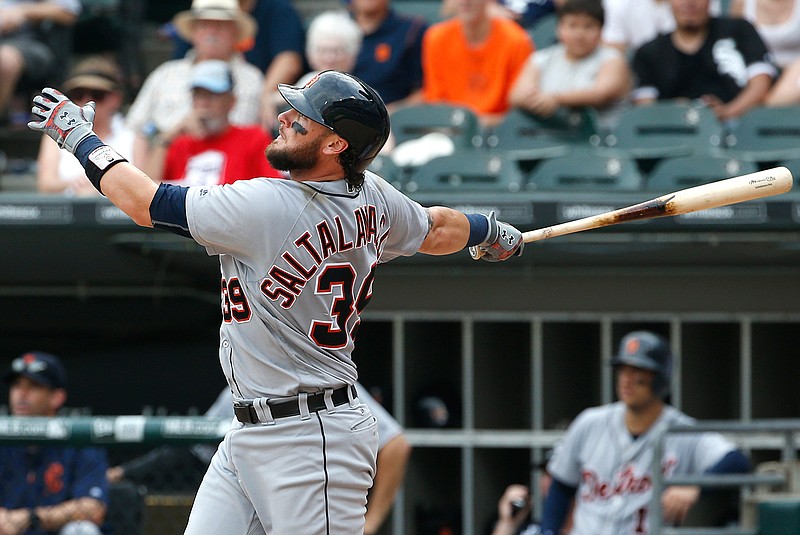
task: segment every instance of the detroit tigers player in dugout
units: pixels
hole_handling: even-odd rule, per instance
[[[45,88],[33,101],[31,128],[46,133],[79,159],[95,187],[141,226],[163,228],[196,240],[221,262],[222,317],[219,358],[234,398],[235,424],[220,445],[199,488],[186,530],[187,534],[347,535],[363,533],[366,496],[374,475],[377,444],[375,420],[366,405],[358,401],[353,386],[358,376],[351,355],[361,313],[371,297],[376,265],[402,255],[454,253],[468,247],[479,247],[490,261],[504,260],[522,252],[521,232],[491,215],[466,214],[444,207],[422,207],[366,169],[389,137],[389,118],[382,100],[374,90],[353,76],[335,71],[324,71],[301,88],[282,85],[278,89],[292,108],[278,115],[280,133],[265,153],[274,168],[288,171],[292,180],[252,179],[225,186],[183,187],[156,183],[101,142],[92,131],[93,103],[80,108],[55,89]]]
[[[693,420],[665,402],[670,390],[673,357],[667,341],[655,333],[635,330],[621,340],[618,354],[611,359],[616,373],[617,402],[584,410],[571,424],[546,467],[553,480],[545,500],[541,526],[542,535],[556,535],[560,533],[572,500],[574,498],[571,535],[636,535],[649,533],[648,508],[652,493],[652,462],[656,438],[660,430],[671,424],[690,424]],[[728,440],[718,433],[667,434],[661,466],[665,475],[747,472],[750,466],[749,460]],[[700,488],[693,486],[669,486],[660,497],[666,525],[679,525],[699,498]]]

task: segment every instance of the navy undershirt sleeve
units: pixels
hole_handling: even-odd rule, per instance
[[[541,524],[541,530],[544,535],[555,535],[560,533],[570,507],[577,488],[565,484],[554,478],[553,478],[545,499]]]
[[[740,450],[732,450],[719,461],[708,469],[707,468],[706,473],[713,474],[736,473],[748,473],[751,469],[749,460]]]
[[[155,228],[163,229],[185,237],[192,238],[189,231],[186,210],[186,198],[188,191],[187,187],[161,183],[152,201],[149,209],[152,222]]]
[[[719,461],[704,472],[708,474],[723,474],[746,473],[751,472],[751,467],[749,459],[739,450],[733,450],[728,453]],[[701,488],[701,494],[706,495],[712,494],[720,490],[711,487]]]

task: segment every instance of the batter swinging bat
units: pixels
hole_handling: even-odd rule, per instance
[[[538,229],[522,233],[523,241],[527,243],[625,222],[677,215],[734,204],[784,193],[792,189],[793,176],[787,167],[774,168],[713,182],[666,194],[644,202],[593,216]],[[481,251],[477,250],[479,256],[473,258],[480,258]]]

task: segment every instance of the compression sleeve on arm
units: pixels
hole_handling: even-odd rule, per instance
[[[706,470],[705,474],[748,473],[751,469],[749,460],[740,450],[734,450],[729,452],[715,464]],[[711,495],[720,490],[712,487],[701,488],[701,495]]]
[[[188,191],[187,187],[161,183],[150,205],[150,214],[154,227],[169,231],[185,237],[192,238],[188,226],[188,222],[186,212],[186,199]]]
[[[745,473],[751,470],[749,459],[739,450],[733,450],[728,453],[719,461],[708,469],[707,468],[706,473],[713,474],[736,473]]]
[[[541,530],[543,535],[556,535],[560,532],[565,520],[577,488],[569,486],[553,478],[545,499],[541,524]]]

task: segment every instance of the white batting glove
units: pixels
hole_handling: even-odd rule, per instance
[[[522,237],[522,233],[510,224],[496,221],[495,211],[493,209],[488,216],[489,231],[485,241],[481,244],[468,248],[473,259],[482,259],[491,262],[497,262],[505,260],[513,256],[520,256],[524,247],[524,243]]]
[[[51,88],[44,88],[41,93],[33,98],[33,106],[31,110],[35,117],[40,117],[38,121],[34,120],[27,123],[30,129],[43,132],[53,139],[60,147],[74,154],[79,143],[87,137],[93,134],[93,122],[95,114],[95,102],[90,102],[81,108],[58,90]]]

